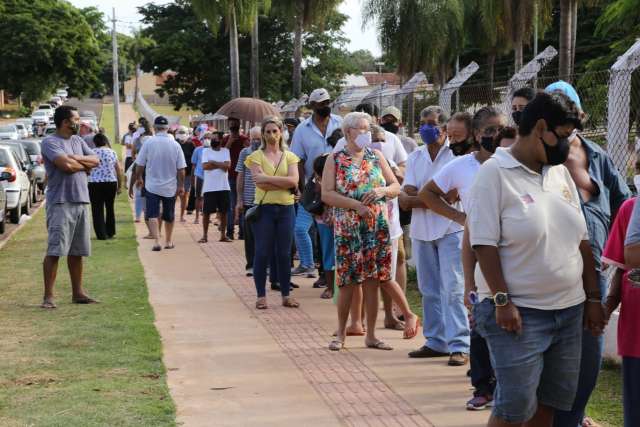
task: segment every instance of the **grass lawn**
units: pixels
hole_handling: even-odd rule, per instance
[[[163,105],[151,104],[150,106],[159,114],[167,116],[180,116],[180,122],[182,125],[189,126],[189,115],[195,116],[203,114],[197,110],[193,110],[187,107],[182,107],[179,111],[175,111],[174,107],[171,105]]]
[[[607,427],[623,427],[622,399],[622,386],[621,367],[612,363],[606,362],[603,367],[600,373],[598,383],[594,392],[591,397],[587,410],[587,415],[591,417],[598,422]],[[422,315],[422,308],[421,295],[418,289],[417,284],[415,270],[410,267],[408,273],[407,297],[412,310],[417,314]]]
[[[0,426],[175,426],[175,409],[167,387],[159,336],[153,324],[154,316],[149,303],[143,270],[137,255],[137,244],[127,196],[124,192],[116,199],[117,237],[109,241],[92,241],[93,255],[85,262],[84,280],[87,290],[103,303],[96,305],[83,306],[70,304],[70,285],[65,261],[60,263],[56,290],[58,309],[46,312],[38,307],[42,297],[42,278],[41,265],[46,246],[45,213],[43,209],[0,250],[0,335],[2,339],[2,356],[0,360]]]

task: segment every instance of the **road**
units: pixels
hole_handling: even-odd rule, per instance
[[[87,110],[95,112],[99,124],[102,111],[102,100],[88,99],[81,100],[74,98],[72,98],[67,101],[66,105],[71,105],[77,108],[80,113]],[[14,233],[18,225],[10,223],[7,217],[5,224],[5,232],[0,235],[0,245]],[[28,215],[32,215],[39,208],[43,201],[38,201],[38,203],[34,204]],[[40,194],[39,199],[42,199],[44,196]]]

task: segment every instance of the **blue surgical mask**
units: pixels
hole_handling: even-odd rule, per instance
[[[364,149],[366,147],[371,145],[371,133],[369,132],[365,132],[367,133],[362,133],[358,135],[355,141],[355,143],[360,149]]]
[[[420,135],[424,143],[428,145],[432,144],[437,141],[440,135],[440,130],[437,126],[430,124],[423,124],[419,130]]]
[[[257,150],[260,146],[261,144],[261,140],[259,139],[254,139],[252,140],[251,141],[251,147],[253,151]]]

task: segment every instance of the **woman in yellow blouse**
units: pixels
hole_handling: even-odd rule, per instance
[[[289,296],[291,271],[290,263],[295,217],[293,189],[298,185],[298,166],[299,158],[293,153],[286,150],[282,132],[283,125],[279,118],[269,117],[262,122],[262,143],[260,148],[247,157],[245,164],[251,171],[256,187],[255,204],[260,205],[258,219],[252,224],[255,241],[255,253],[253,270],[257,296],[256,309],[267,309],[265,289],[269,259],[275,248],[278,280],[283,300],[283,306],[295,308],[299,306],[298,302]]]

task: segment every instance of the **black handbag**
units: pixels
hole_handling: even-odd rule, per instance
[[[260,216],[260,208],[269,190],[267,190],[258,204],[248,209],[245,213],[245,222],[252,224],[258,220]],[[280,165],[282,161],[286,154],[284,151],[275,169],[273,177],[275,176]]]
[[[324,209],[324,205],[321,199],[321,191],[317,189],[317,184],[315,179],[310,179],[305,185],[302,196],[301,201],[303,208],[308,212],[315,215],[322,215]]]

